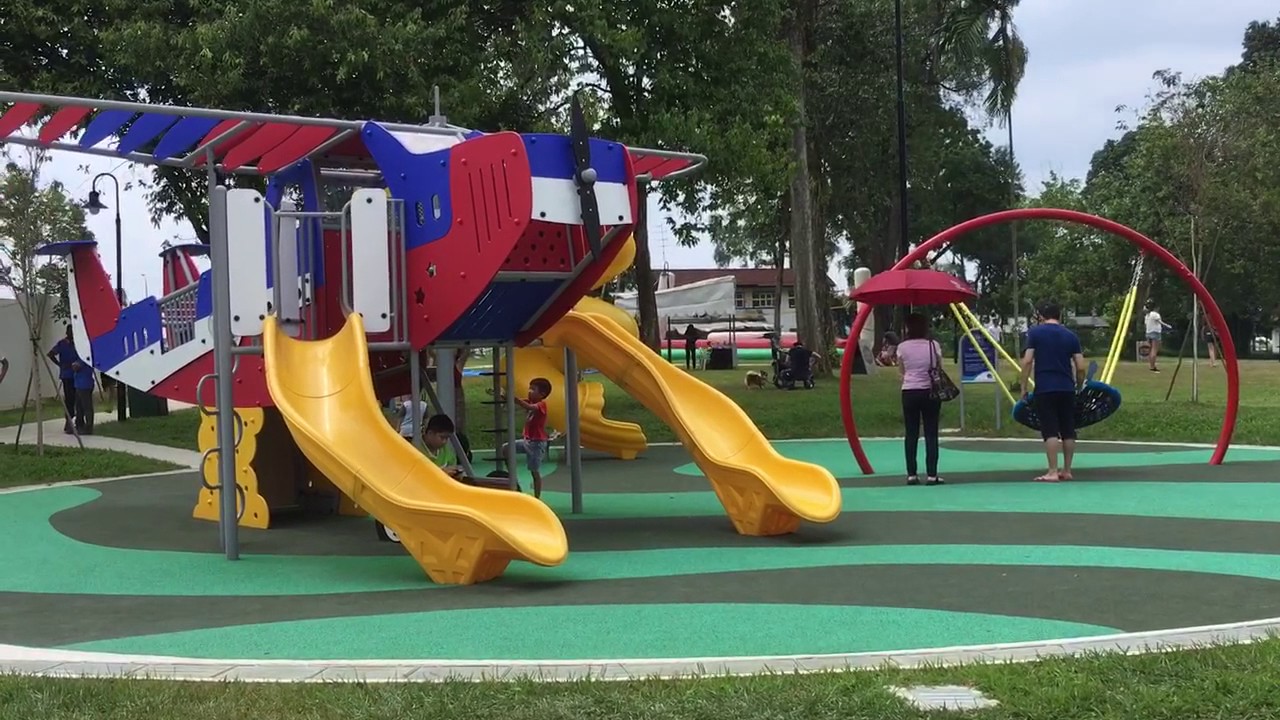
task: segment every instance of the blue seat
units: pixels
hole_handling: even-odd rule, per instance
[[[1075,403],[1075,418],[1076,430],[1101,422],[1116,412],[1121,404],[1121,395],[1118,389],[1101,381],[1088,380],[1076,394]],[[1033,404],[1034,392],[1027,399],[1019,400],[1015,405],[1012,412],[1014,420],[1033,430],[1040,431],[1040,423]]]

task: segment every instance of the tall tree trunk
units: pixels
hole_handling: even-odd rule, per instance
[[[828,282],[825,271],[825,253],[814,223],[814,195],[810,164],[807,122],[806,72],[809,50],[806,40],[806,32],[813,15],[813,0],[798,0],[788,36],[793,61],[801,77],[797,85],[797,110],[792,139],[792,154],[795,165],[790,187],[791,220],[790,225],[792,267],[796,278],[796,309],[798,338],[824,359],[831,344],[829,314],[827,310]]]
[[[648,202],[649,184],[641,181],[638,185],[638,216],[634,231],[636,251],[632,269],[637,291],[638,321],[641,341],[656,351],[660,349],[660,330],[658,322],[656,295],[656,284],[653,276],[651,255],[648,240]]]
[[[775,277],[773,330],[776,338],[781,339],[782,327],[783,299],[786,252],[786,234],[784,228],[779,228],[778,241],[774,250],[774,266],[776,270]],[[797,289],[793,287],[791,291],[793,297]]]

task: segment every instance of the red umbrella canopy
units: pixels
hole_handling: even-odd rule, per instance
[[[872,277],[851,293],[851,298],[856,301],[873,305],[943,305],[970,301],[977,297],[977,293],[963,280],[953,275],[935,270],[908,269],[886,271]]]

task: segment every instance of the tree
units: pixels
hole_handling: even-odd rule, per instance
[[[0,283],[13,293],[27,327],[33,360],[27,387],[34,387],[36,402],[37,453],[43,455],[43,402],[41,368],[46,368],[43,327],[60,297],[65,307],[66,297],[65,271],[55,262],[47,262],[35,253],[40,246],[53,241],[92,239],[85,225],[83,210],[72,201],[60,183],[41,183],[40,175],[47,158],[43,151],[28,151],[21,161],[9,160],[0,181]]]
[[[793,113],[792,74],[781,32],[784,4],[778,0],[732,4],[695,0],[677,4],[648,0],[621,4],[596,0],[575,1],[555,0],[548,11],[559,39],[569,43],[565,71],[586,79],[579,84],[585,93],[597,97],[603,110],[598,131],[632,145],[688,148],[709,156],[708,170],[696,179],[656,185],[664,207],[688,218],[700,218],[713,209],[728,206],[747,189],[765,198],[780,194],[787,178],[788,160],[782,150]],[[637,288],[641,338],[655,348],[658,341],[655,287],[648,247],[639,244],[632,273]],[[709,224],[694,219],[675,222],[673,228],[681,244],[694,244],[703,238]]]

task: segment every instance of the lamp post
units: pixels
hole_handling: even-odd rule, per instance
[[[96,215],[102,210],[107,208],[101,201],[100,193],[97,189],[98,181],[105,177],[111,179],[114,187],[115,209],[115,251],[116,257],[115,290],[116,298],[122,309],[124,305],[124,294],[122,284],[122,240],[120,206],[120,188],[118,179],[111,172],[102,172],[93,178],[88,200],[83,207],[92,215]],[[117,380],[116,389],[117,421],[126,422],[126,395],[124,385]]]

